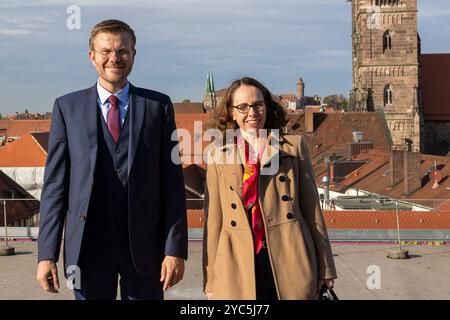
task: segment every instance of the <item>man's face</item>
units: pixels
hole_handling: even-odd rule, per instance
[[[89,56],[101,81],[106,82],[114,87],[124,84],[133,67],[135,54],[136,54],[130,34],[127,32],[117,33],[101,32],[96,35],[93,41],[93,50],[89,51]]]

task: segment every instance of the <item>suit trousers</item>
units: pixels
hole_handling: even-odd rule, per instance
[[[75,300],[115,300],[117,295],[118,282],[120,285],[120,296],[122,300],[163,300],[162,284],[159,280],[161,275],[155,274],[148,278],[140,276],[134,267],[130,250],[130,246],[127,233],[123,233],[111,241],[87,241],[83,243],[81,255],[79,262],[81,277],[81,288],[74,290]]]

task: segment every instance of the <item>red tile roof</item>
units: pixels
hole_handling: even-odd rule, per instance
[[[354,188],[385,196],[394,199],[406,199],[410,202],[425,206],[443,210],[450,209],[450,157],[427,155],[421,154],[421,170],[420,175],[422,184],[422,188],[408,196],[404,196],[404,180],[392,187],[390,177],[390,152],[379,150],[363,150],[354,160],[366,160],[369,162],[351,173],[343,180],[331,186],[332,191],[344,192],[349,188]],[[429,170],[434,168],[435,161],[437,166],[441,167],[443,178],[438,188],[432,189],[434,181],[430,181],[428,177]],[[316,173],[316,180],[319,185],[323,185],[321,181],[323,174]]]
[[[20,137],[26,134],[33,132],[46,132],[50,131],[50,127],[51,121],[49,120],[10,120],[7,130],[7,136],[12,137]]]
[[[450,54],[422,54],[420,60],[422,68],[423,90],[423,97],[424,107],[423,112],[425,120],[450,121],[450,83],[449,79],[450,71]]]
[[[283,106],[288,106],[289,103],[295,103],[297,100],[296,95],[292,93],[283,93],[285,94],[280,94],[275,97],[278,102],[279,103]]]
[[[9,125],[10,121],[11,120],[0,120],[0,132],[3,132],[4,131],[5,133]]]
[[[203,228],[205,219],[203,210],[188,210],[187,213],[188,227],[191,228]]]
[[[378,113],[373,112],[363,113],[338,112],[334,113],[325,114],[325,118],[313,134],[306,135],[306,140],[313,156],[321,153],[323,148],[335,147],[346,150],[347,144],[353,141],[353,131],[361,131],[363,136],[362,142],[373,142],[373,149],[390,150],[387,138],[384,133],[382,123]],[[314,148],[315,145],[320,145],[319,149]]]
[[[25,134],[23,137],[13,142],[8,144],[0,149],[0,167],[44,167],[46,160],[46,152],[38,142],[29,134]]]
[[[381,211],[324,211],[324,217],[326,224],[329,229],[397,229],[397,224],[396,213],[392,211],[385,212]],[[450,229],[450,211],[444,212],[437,212],[399,211],[399,223],[400,229]]]
[[[396,213],[391,211],[387,212],[381,211],[325,211],[323,214],[326,225],[328,229],[397,229],[397,224]],[[401,229],[450,230],[450,211],[440,212],[410,212],[404,211],[399,213],[399,225]],[[203,210],[188,210],[188,228],[203,228],[205,219]]]
[[[173,103],[174,111],[177,114],[181,114],[185,113],[192,114],[205,113],[202,103],[182,102],[180,103]]]
[[[211,142],[207,141],[203,141],[203,134],[209,127],[209,119],[210,115],[205,113],[199,113],[197,114],[175,114],[176,126],[177,126],[180,143],[181,154],[186,157],[187,165],[194,163],[200,165],[204,162],[203,155],[203,151]],[[195,131],[195,125],[197,125],[199,130]],[[190,138],[190,143],[187,142]]]

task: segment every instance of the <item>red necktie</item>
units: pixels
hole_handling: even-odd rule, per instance
[[[119,99],[115,95],[111,95],[108,99],[108,100],[110,104],[110,108],[107,114],[107,125],[110,132],[115,142],[117,143],[120,133],[120,118],[119,113],[120,115],[118,104]]]
[[[262,215],[258,200],[258,179],[260,167],[259,158],[256,164],[250,162],[254,161],[249,161],[249,148],[248,143],[245,143],[245,159],[243,181],[243,203],[246,210],[251,209],[251,223],[253,235],[255,253],[256,251],[257,255],[263,246],[263,240],[265,236],[265,233]]]

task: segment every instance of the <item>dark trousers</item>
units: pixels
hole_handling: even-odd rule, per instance
[[[88,241],[83,245],[82,254],[80,258],[79,264],[81,275],[81,289],[74,289],[75,300],[115,300],[117,296],[118,281],[120,285],[120,295],[122,300],[163,300],[162,283],[159,281],[160,275],[155,275],[149,278],[144,278],[139,275],[135,269],[132,260],[128,238],[126,235],[121,235],[111,242]]]
[[[271,266],[267,250],[266,248],[262,248],[258,254],[255,254],[255,264],[256,296],[256,300],[278,300],[278,297],[274,280]]]

